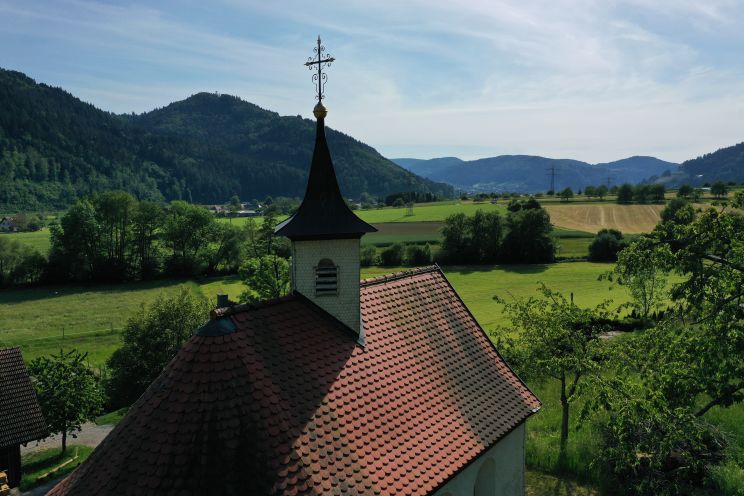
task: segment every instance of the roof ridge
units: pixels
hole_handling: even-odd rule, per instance
[[[248,311],[261,309],[279,304],[296,299],[296,295],[293,293],[280,297],[255,302],[236,304],[230,306],[215,308],[210,313],[210,319],[212,320]]]
[[[360,287],[367,287],[372,285],[394,281],[421,274],[433,272],[441,272],[441,268],[436,264],[423,267],[419,267],[407,270],[370,278],[364,279],[360,281]]]

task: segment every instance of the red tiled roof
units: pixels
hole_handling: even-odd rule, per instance
[[[538,409],[539,401],[510,370],[437,267],[362,282],[361,305],[366,341],[362,347],[350,330],[299,294],[258,306],[236,306],[220,313],[217,322],[229,320],[234,324],[214,327],[192,338],[88,460],[49,494],[53,495],[202,494],[347,494],[422,495],[431,493]]]
[[[0,448],[21,444],[42,438],[48,434],[46,425],[19,348],[0,348]]]

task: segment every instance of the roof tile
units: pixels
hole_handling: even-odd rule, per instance
[[[340,323],[299,295],[256,306],[240,306],[215,312],[215,318],[231,318],[236,332],[217,336],[194,336],[88,460],[54,489],[50,495],[79,494],[239,494],[361,494],[428,495],[539,408],[539,402],[508,367],[438,268],[427,268],[361,282],[361,309],[365,332],[365,347],[360,346]]]

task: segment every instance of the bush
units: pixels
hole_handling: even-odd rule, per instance
[[[161,295],[147,308],[143,307],[138,313],[129,319],[123,334],[123,345],[107,360],[107,367],[110,373],[104,384],[109,403],[108,410],[131,405],[147,388],[179,350],[185,341],[190,338],[198,327],[208,320],[211,306],[205,298],[195,296],[185,287],[178,295],[168,298]]]
[[[404,250],[403,245],[399,243],[396,243],[386,248],[381,252],[380,257],[381,264],[385,266],[397,266],[402,265],[403,259],[403,254]]]
[[[360,260],[361,266],[366,267],[372,266],[377,264],[378,260],[377,251],[374,245],[366,245],[362,247],[360,254]]]
[[[599,231],[589,247],[589,260],[593,261],[608,262],[617,261],[617,254],[627,245],[621,232],[614,229],[603,229]]]
[[[406,260],[409,265],[416,266],[421,266],[430,265],[432,261],[432,255],[430,246],[427,244],[423,246],[412,244],[406,246]]]

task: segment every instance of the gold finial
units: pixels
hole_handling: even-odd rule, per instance
[[[314,116],[318,119],[324,119],[327,115],[328,112],[326,108],[323,104],[319,102],[314,108],[313,111]]]

